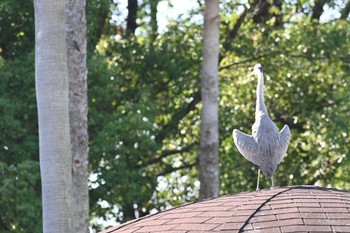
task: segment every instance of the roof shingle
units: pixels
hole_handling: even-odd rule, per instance
[[[171,232],[177,233],[212,232],[224,231],[229,232],[276,232],[280,233],[293,232],[350,232],[350,192],[333,189],[322,188],[313,186],[291,186],[259,191],[242,193],[229,195],[188,204],[151,215],[138,219],[108,229],[100,233],[128,233]]]

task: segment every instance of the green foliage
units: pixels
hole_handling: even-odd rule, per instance
[[[98,136],[91,135],[92,161],[92,171],[100,176],[91,192],[96,197],[107,193],[104,199],[110,204],[109,208],[101,208],[97,205],[91,209],[106,217],[115,210],[113,204],[117,206],[118,220],[124,221],[134,216],[134,211],[142,215],[150,211],[163,209],[196,199],[198,190],[197,167],[199,128],[199,116],[200,104],[197,104],[201,50],[201,30],[196,24],[186,20],[173,21],[168,30],[152,42],[145,35],[123,39],[108,39],[103,41],[104,47],[100,52],[105,58],[105,71],[108,63],[108,71],[103,82],[91,84],[92,88],[104,89],[104,96],[99,92],[89,94],[92,100],[102,99],[89,105],[91,114],[97,109],[102,119],[96,120],[89,115]],[[283,27],[276,27],[272,21],[256,25],[247,17],[233,41],[228,37],[239,15],[228,18],[234,22],[232,26],[222,28],[222,42],[228,44],[221,52],[220,92],[221,194],[253,190],[256,182],[256,169],[237,152],[230,133],[234,127],[249,132],[254,119],[256,78],[249,75],[251,67],[258,62],[262,62],[266,76],[266,102],[271,116],[280,129],[287,123],[292,129],[292,137],[288,155],[276,174],[276,180],[279,185],[314,184],[346,189],[349,185],[343,169],[350,164],[345,155],[349,152],[347,147],[349,127],[347,93],[349,69],[346,64],[348,58],[349,23],[340,21],[321,24],[307,23],[302,17]],[[269,181],[262,184],[265,188],[271,186]],[[235,10],[225,8],[229,13]],[[195,107],[188,110],[193,102]]]
[[[33,1],[20,0],[19,3],[14,4],[14,2],[10,0],[2,0],[0,3],[0,27],[1,31],[0,38],[0,56],[7,58],[12,58],[23,54],[32,50],[34,42],[34,22],[33,11],[34,13]]]
[[[172,32],[168,32],[162,39],[153,44],[146,44],[131,40],[108,41],[108,48],[114,48],[104,52],[110,57],[104,64],[100,57],[93,58],[94,65],[90,66],[89,74],[91,78],[103,72],[105,76],[101,79],[89,79],[90,93],[90,131],[98,133],[90,135],[91,143],[91,166],[94,173],[98,174],[98,179],[94,184],[95,188],[91,190],[91,196],[99,197],[104,196],[104,200],[117,206],[122,215],[117,217],[124,221],[134,217],[134,205],[140,206],[139,215],[147,214],[152,209],[163,209],[169,204],[167,199],[156,205],[151,201],[157,186],[157,177],[162,174],[167,174],[177,169],[172,166],[176,162],[178,167],[196,164],[196,157],[192,154],[189,158],[185,152],[183,160],[174,155],[179,149],[191,146],[198,141],[198,132],[189,132],[188,137],[177,139],[173,135],[185,134],[188,129],[189,125],[179,126],[178,119],[174,119],[174,112],[185,110],[192,97],[198,90],[198,71],[192,68],[198,66],[192,56],[187,55],[188,51],[198,54],[190,44],[174,44],[179,38]],[[91,209],[100,213],[104,213],[99,203],[95,202]],[[109,208],[102,208],[109,211],[116,207],[110,204]],[[102,63],[103,69],[99,70],[101,66],[97,65],[98,61]],[[184,35],[182,39],[190,37]],[[197,137],[190,137],[195,133]]]
[[[348,141],[349,123],[348,115],[350,108],[346,89],[349,84],[349,69],[344,62],[350,58],[345,47],[349,42],[349,24],[341,21],[337,23],[322,24],[316,26],[300,22],[287,28],[276,30],[268,27],[264,29],[272,32],[266,37],[262,28],[253,28],[247,33],[254,36],[255,40],[253,43],[259,44],[256,62],[262,62],[267,79],[265,84],[266,90],[266,104],[272,119],[276,121],[280,130],[285,123],[291,126],[292,136],[288,154],[277,173],[277,181],[278,185],[315,184],[347,189],[350,180],[337,172],[337,168],[350,166],[346,156],[349,152],[347,145]],[[230,129],[237,127],[249,132],[249,128],[254,121],[255,91],[256,79],[248,76],[248,67],[232,67],[236,69],[223,70],[220,77],[226,81],[221,81],[221,103],[227,112],[221,115],[231,115],[233,122],[227,122],[226,116],[221,117],[221,128],[226,127],[221,132],[223,148],[233,148],[232,141],[228,140]],[[225,182],[231,183],[237,181],[233,187],[240,187],[249,171],[239,172],[238,176],[228,168],[226,173],[231,173],[232,177],[228,179],[229,175],[225,173],[225,166],[222,167],[222,183],[226,186],[233,185]],[[222,150],[221,157],[225,158],[225,163],[239,166],[240,154],[236,161],[226,160],[227,156]],[[249,187],[253,189],[256,177],[252,174]],[[342,176],[342,182],[336,182],[338,175]],[[249,167],[249,162],[244,161],[245,165]],[[242,187],[247,187],[245,182]],[[227,190],[231,192],[235,190]]]
[[[141,14],[143,24],[139,35],[123,36],[123,25],[109,24],[111,9],[117,15],[119,8],[111,5],[110,1],[87,1],[89,54],[88,67],[89,96],[90,180],[90,200],[92,224],[95,229],[101,228],[96,218],[113,219],[124,221],[156,211],[197,199],[199,185],[197,168],[200,116],[199,73],[201,66],[202,27],[198,26],[201,12],[195,9],[188,16],[172,21],[166,31],[158,34],[150,32],[147,16]],[[252,2],[236,34],[232,33],[241,15],[243,8],[240,1],[222,1],[220,73],[220,154],[221,194],[253,190],[256,184],[256,169],[238,153],[234,145],[231,134],[234,127],[249,133],[254,120],[256,77],[250,76],[251,68],[256,63],[262,63],[266,78],[265,101],[271,117],[280,129],[287,123],[293,132],[288,154],[276,173],[277,185],[313,184],[344,189],[350,189],[349,130],[350,120],[349,86],[350,70],[349,65],[350,25],[348,21],[337,20],[326,23],[308,22],[313,5],[306,1],[296,15],[292,12],[299,9],[291,2],[283,3],[283,7],[274,6],[256,23],[252,21],[255,6]],[[0,232],[41,232],[40,182],[38,160],[38,143],[34,77],[33,34],[32,1],[20,6],[8,1],[0,3],[1,19],[1,33],[0,84],[0,172]],[[14,17],[15,11],[21,15],[29,12],[26,28],[20,25],[24,17]],[[266,188],[271,184],[263,178],[261,187]],[[25,37],[12,37],[23,30]]]
[[[0,162],[0,173],[2,178],[0,182],[0,189],[1,197],[0,195],[1,216],[0,220],[1,224],[0,231],[4,233],[7,232],[40,232],[42,231],[41,221],[41,202],[38,196],[40,196],[41,189],[38,182],[40,180],[39,163],[31,160],[25,160],[15,165],[10,165]]]
[[[99,0],[97,1],[86,1],[86,10],[87,32],[87,49],[89,53],[94,51],[97,44],[101,38],[107,33],[111,33],[112,29],[109,24],[109,19],[111,16],[111,10],[110,12],[111,4],[112,0]]]
[[[0,172],[1,176],[0,183],[0,232],[41,232],[41,193],[38,148],[37,125],[37,119],[35,97],[34,72],[34,56],[32,52],[28,54],[21,56],[12,61],[1,61],[0,68],[0,130]]]

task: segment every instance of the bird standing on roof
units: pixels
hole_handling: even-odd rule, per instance
[[[280,132],[279,132],[274,122],[269,117],[264,101],[264,78],[261,64],[255,64],[253,73],[258,76],[257,94],[255,118],[255,122],[252,127],[252,135],[246,134],[236,129],[233,130],[233,138],[236,146],[241,154],[248,160],[257,166],[258,166],[257,190],[259,190],[259,183],[260,169],[267,178],[271,178],[272,187],[274,187],[273,174],[275,173],[278,166],[286,154],[290,137],[290,129],[286,124]]]

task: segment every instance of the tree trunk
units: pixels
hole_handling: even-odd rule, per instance
[[[283,18],[282,9],[283,1],[281,0],[273,0],[273,6],[275,6],[279,11],[279,13],[278,14],[274,13],[272,14],[276,19],[276,20],[274,24],[275,27],[278,27],[283,25]]]
[[[151,36],[152,40],[155,40],[157,38],[158,34],[158,28],[157,15],[158,11],[157,9],[159,1],[160,0],[151,0],[149,1],[150,7],[150,13],[151,21],[150,19],[151,31]]]
[[[267,0],[256,0],[255,3],[255,8],[253,14],[253,22],[256,23],[261,23],[266,21],[270,16],[269,10],[271,5]]]
[[[346,20],[349,14],[350,10],[350,0],[348,0],[345,6],[341,11],[341,14],[340,19]]]
[[[136,0],[128,0],[128,7],[127,26],[127,33],[131,33],[134,34],[137,27],[137,23],[136,23],[138,7],[138,1]]]
[[[35,33],[36,37],[35,56],[35,72],[39,127],[40,165],[42,184],[43,228],[43,233],[71,233],[71,188],[72,184],[71,167],[71,152],[69,128],[68,85],[67,63],[65,33],[65,0],[34,0],[35,16]]]
[[[320,21],[319,20],[323,12],[323,9],[324,5],[329,1],[327,0],[316,0],[314,5],[312,11],[311,19],[314,20]]]
[[[205,0],[204,26],[203,47],[203,61],[201,73],[201,95],[202,99],[201,124],[200,151],[200,158],[199,162],[200,168],[200,199],[218,196],[219,192],[219,140],[218,127],[219,123],[218,116],[218,95],[219,91],[218,72],[219,46],[219,25],[220,21],[219,10],[219,0]]]
[[[88,142],[87,119],[87,79],[86,56],[86,38],[85,0],[66,0],[66,31],[67,53],[69,85],[69,114],[72,160],[72,228],[74,233],[89,233],[89,207],[88,184]]]

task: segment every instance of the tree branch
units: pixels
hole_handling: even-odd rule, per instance
[[[275,51],[273,52],[264,54],[251,58],[237,62],[232,63],[221,67],[219,67],[219,71],[230,68],[236,66],[254,61],[261,58],[268,57],[272,55],[277,55],[282,53],[294,58],[300,58],[312,60],[329,60],[332,58],[321,58],[313,57],[302,54],[293,54],[289,51]],[[348,58],[348,57],[341,56],[335,58],[338,59],[344,62],[346,62]]]
[[[165,168],[165,170],[157,174],[157,176],[163,176],[173,172],[176,171],[188,168],[192,168],[192,167],[197,165],[197,161],[196,163],[189,164],[185,164],[185,165],[179,167],[175,167],[169,166]]]
[[[239,28],[240,28],[243,23],[248,11],[247,7],[245,6],[244,5],[244,10],[240,15],[236,23],[233,28],[229,33],[229,37],[231,40],[235,38],[237,36]]]
[[[237,21],[232,30],[229,31],[229,36],[225,39],[223,47],[224,47],[224,51],[228,51],[230,48],[230,42],[234,40],[238,33],[238,31],[243,23],[248,11],[247,7],[245,6],[244,5],[244,10],[240,15]],[[220,55],[219,59],[219,63],[220,65],[220,61],[225,57],[222,55]]]
[[[270,4],[267,0],[259,0],[256,4],[253,14],[253,22],[256,23],[261,23],[266,20],[263,19],[269,16],[269,9],[271,5]]]
[[[174,131],[174,129],[177,129],[179,123],[190,111],[194,110],[197,104],[201,101],[201,97],[200,92],[198,92],[194,94],[193,99],[186,107],[180,109],[176,112],[173,115],[168,124],[164,125],[156,137],[155,140],[157,143],[161,143],[169,134],[172,131]]]
[[[252,58],[237,62],[235,62],[225,66],[219,67],[219,71],[230,68],[234,66],[240,65],[241,64],[248,63],[261,58],[269,56],[278,52],[271,52],[271,53],[260,55]]]
[[[141,166],[148,166],[153,165],[159,162],[163,159],[171,155],[173,155],[179,153],[187,152],[196,144],[191,144],[185,147],[180,150],[169,150],[163,151],[163,153],[157,157],[151,159]]]

